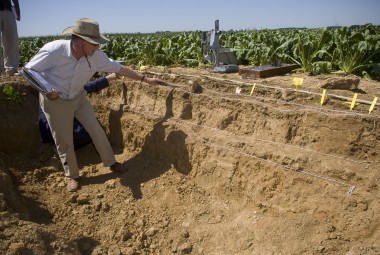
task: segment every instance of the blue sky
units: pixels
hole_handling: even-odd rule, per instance
[[[316,28],[337,25],[341,26],[360,25],[368,23],[380,25],[380,0],[263,0],[259,1],[253,0],[218,0],[133,0],[66,0],[62,1],[40,0],[19,0],[21,8],[21,20],[18,24],[19,37],[54,35],[58,35],[67,27],[73,25],[76,19],[84,17],[96,19],[100,25],[101,33],[134,33],[138,32],[145,33],[160,31],[193,31],[197,30],[208,31],[214,28],[214,21],[219,18],[220,30],[265,29],[271,29],[287,27],[297,27]]]

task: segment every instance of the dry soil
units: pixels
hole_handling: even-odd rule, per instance
[[[40,142],[37,123],[38,109],[38,95],[22,77],[0,77],[0,254],[109,254],[188,254],[207,255],[296,254],[327,254],[366,255],[380,254],[380,193],[379,189],[380,173],[380,107],[378,102],[369,114],[371,104],[380,91],[380,83],[336,74],[315,76],[297,73],[245,81],[237,74],[216,74],[207,69],[196,69],[149,67],[148,73],[166,80],[172,86],[154,86],[125,79],[118,79],[108,88],[90,97],[98,118],[105,130],[114,149],[117,159],[128,166],[129,172],[119,175],[110,172],[102,163],[93,146],[89,145],[76,152],[81,170],[81,188],[73,194],[66,190],[62,168],[51,146]],[[15,88],[12,99],[7,99],[3,89],[7,84]],[[295,77],[303,78],[303,84],[296,90],[292,82]],[[352,98],[356,92],[359,104],[350,110]],[[321,106],[322,88],[327,88],[327,94]],[[24,102],[17,105],[17,98]]]

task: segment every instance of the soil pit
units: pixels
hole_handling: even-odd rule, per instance
[[[129,171],[122,175],[111,173],[102,164],[93,146],[89,145],[77,151],[78,162],[81,168],[81,189],[74,194],[66,191],[62,168],[51,146],[40,144],[37,121],[39,95],[20,77],[2,77],[0,88],[0,157],[0,254],[7,254],[250,254],[380,254],[380,224],[379,213],[380,147],[379,106],[368,115],[368,109],[380,86],[378,82],[361,80],[357,91],[329,90],[325,103],[320,105],[321,85],[330,76],[308,76],[304,74],[291,74],[256,80],[256,88],[236,74],[216,74],[204,69],[152,68],[149,72],[177,86],[155,86],[123,79],[112,82],[110,87],[90,97],[98,118],[107,133],[118,159],[128,165]],[[359,98],[364,101],[350,111],[346,101],[359,91]],[[304,77],[302,88],[296,92],[292,86],[292,78]],[[9,84],[17,90],[7,100],[3,88]],[[195,83],[203,88],[194,94],[191,89]],[[16,104],[16,94],[22,98],[23,104]]]

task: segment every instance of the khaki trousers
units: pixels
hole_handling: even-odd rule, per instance
[[[12,72],[16,72],[19,66],[20,59],[19,54],[19,41],[16,21],[14,16],[12,12],[7,10],[3,10],[5,11],[0,11],[0,22],[1,42],[4,49],[4,56],[0,49],[0,72],[7,71]]]
[[[76,155],[74,150],[73,137],[73,123],[74,117],[80,122],[89,134],[97,151],[99,154],[104,165],[108,167],[116,162],[113,150],[103,129],[97,119],[94,110],[87,97],[86,91],[84,91],[74,99],[64,100],[59,98],[56,100],[50,100],[40,93],[40,105],[45,114],[51,130],[64,171],[66,177],[75,178],[79,177],[79,169],[77,163]]]

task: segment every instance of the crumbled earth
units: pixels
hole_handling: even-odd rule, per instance
[[[81,188],[73,194],[67,191],[62,168],[52,146],[40,142],[37,119],[38,113],[38,95],[21,76],[0,77],[0,254],[106,254],[110,255],[131,254],[224,254],[228,255],[275,254],[327,254],[366,255],[380,254],[380,193],[379,189],[380,173],[380,104],[376,104],[370,114],[368,109],[380,92],[380,82],[335,74],[315,76],[294,72],[290,74],[245,81],[238,73],[226,74],[211,73],[209,69],[149,67],[147,75],[163,78],[171,86],[154,86],[125,79],[114,80],[110,87],[89,97],[114,149],[117,159],[128,167],[129,171],[123,174],[112,173],[102,163],[94,147],[90,144],[76,152],[81,171]],[[303,78],[303,83],[296,89],[292,82],[295,77]],[[322,88],[327,88],[327,94],[321,106]],[[358,104],[349,110],[355,92]],[[14,92],[4,92],[6,85],[12,85]]]

